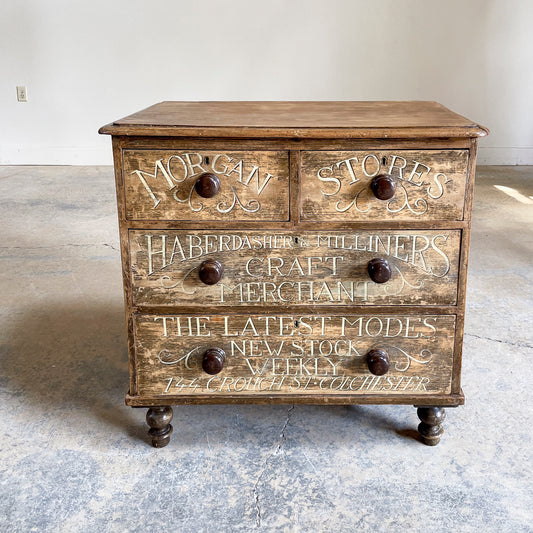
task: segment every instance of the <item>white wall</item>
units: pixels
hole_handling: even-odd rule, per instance
[[[491,136],[481,141],[480,162],[496,164],[533,164],[533,1],[527,0],[89,0],[1,0],[0,13],[0,164],[111,164],[110,138],[97,135],[98,126],[162,100],[327,100],[418,99],[436,100],[493,130]],[[16,101],[16,85],[27,85],[29,101],[23,104]]]

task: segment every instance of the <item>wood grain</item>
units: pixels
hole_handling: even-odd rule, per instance
[[[454,352],[454,375],[452,392],[457,392],[461,390],[461,377],[462,361],[466,296],[469,251],[471,231],[471,217],[474,189],[476,161],[477,155],[477,139],[471,139],[469,163],[467,178],[467,184],[465,198],[465,219],[468,224],[467,228],[462,232],[461,254],[460,256],[458,302],[458,316],[457,325],[456,344]]]
[[[284,221],[289,219],[289,157],[286,151],[223,151],[190,149],[177,151],[155,150],[123,150],[123,161],[127,220],[197,220],[218,221],[253,220]],[[211,198],[200,197],[195,183],[205,173],[213,173],[220,181],[220,190]]]
[[[137,388],[141,396],[236,395],[241,394],[296,395],[304,393],[310,395],[333,394],[414,394],[425,395],[450,393],[451,385],[455,315],[290,315],[206,315],[138,315],[134,316],[137,360]],[[383,376],[372,376],[365,358],[371,349],[380,349],[388,354],[391,369]],[[225,352],[224,369],[212,377],[202,370],[202,359],[205,352],[213,347]]]
[[[452,305],[456,304],[460,231],[424,231],[294,232],[261,232],[217,231],[203,232],[130,230],[131,278],[134,305],[173,306],[202,303],[202,305],[271,306],[302,305],[306,306],[351,305],[402,305],[415,304]],[[220,283],[209,286],[201,282],[198,275],[199,268],[206,258],[214,259],[222,265],[224,273]],[[368,272],[368,263],[375,258],[386,258],[393,276],[387,283],[373,283]]]
[[[129,261],[129,248],[128,229],[125,218],[125,207],[124,188],[122,168],[121,143],[118,138],[114,137],[112,139],[116,191],[119,225],[120,251],[122,262],[122,273],[126,323],[127,327],[127,336],[129,359],[128,363],[129,367],[129,390],[130,394],[137,394],[135,387],[136,381],[135,371],[136,367],[135,360],[135,341],[133,327],[133,319],[131,305],[132,298],[131,283],[131,269]]]
[[[344,102],[162,102],[101,128],[100,133],[119,135],[222,137],[239,137],[350,138],[408,138],[417,137],[434,138],[471,137],[488,135],[488,130],[434,102]]]
[[[177,405],[187,405],[200,404],[205,405],[228,404],[234,405],[241,404],[254,404],[263,405],[286,404],[317,405],[338,405],[383,404],[439,406],[456,407],[465,403],[464,392],[456,394],[426,394],[408,393],[392,395],[388,393],[364,394],[355,394],[343,393],[333,394],[323,393],[319,395],[297,394],[243,394],[245,393],[222,395],[188,395],[172,396],[164,395],[138,396],[127,394],[125,400],[126,405],[133,407],[143,407]]]
[[[300,202],[302,220],[329,221],[372,221],[376,220],[399,221],[425,221],[462,220],[468,160],[468,150],[377,150],[373,151],[302,151],[301,179],[302,183]],[[391,200],[378,200],[371,189],[372,178],[384,173],[391,175],[396,182],[396,192]]]
[[[232,151],[277,150],[341,150],[412,149],[416,150],[425,149],[468,149],[470,145],[470,138],[459,137],[449,138],[370,138],[366,139],[348,138],[294,138],[290,137],[268,138],[231,138],[209,137],[173,137],[133,136],[113,136],[119,142],[122,149],[145,149],[168,150],[189,150],[191,146],[204,150],[209,149]]]

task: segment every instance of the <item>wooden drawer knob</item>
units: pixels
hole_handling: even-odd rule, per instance
[[[220,373],[223,369],[225,358],[225,353],[222,349],[218,348],[209,348],[205,353],[203,357],[202,363],[202,367],[204,371],[208,374],[213,375]]]
[[[382,258],[375,258],[370,261],[367,268],[370,278],[376,283],[384,283],[390,280],[392,274],[390,266],[387,260]]]
[[[369,371],[373,374],[379,376],[386,374],[389,370],[390,366],[388,356],[386,352],[380,349],[372,349],[367,353],[366,360]]]
[[[211,198],[215,196],[218,192],[220,188],[220,179],[215,174],[209,173],[202,173],[197,179],[195,183],[195,189],[198,195],[204,198]]]
[[[207,285],[213,285],[217,283],[221,280],[223,273],[223,267],[221,263],[213,259],[209,259],[202,262],[200,266],[199,273],[199,277],[202,282]]]
[[[396,185],[393,177],[388,174],[381,174],[374,177],[371,182],[370,186],[373,193],[375,197],[381,200],[390,200],[395,195]]]

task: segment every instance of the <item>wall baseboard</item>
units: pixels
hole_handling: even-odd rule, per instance
[[[42,144],[24,145],[0,145],[0,165],[113,165],[111,143],[107,146],[96,145],[90,146],[59,146]],[[480,146],[478,153],[478,165],[533,165],[533,147],[486,147]]]
[[[76,146],[59,146],[42,144],[24,145],[0,145],[0,165],[113,165],[111,142],[109,138],[106,138],[107,146],[98,145]]]
[[[533,165],[533,148],[529,147],[487,147],[479,146],[477,162],[480,165]]]

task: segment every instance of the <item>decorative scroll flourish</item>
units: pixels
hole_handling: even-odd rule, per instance
[[[411,355],[404,350],[396,346],[388,345],[385,347],[390,351],[395,350],[405,357],[405,359],[401,361],[395,361],[394,366],[397,371],[402,372],[407,371],[410,367],[412,362],[425,365],[429,363],[433,358],[434,354],[428,349],[422,349],[417,358]]]
[[[171,277],[167,275],[162,276],[160,280],[161,286],[166,289],[172,289],[177,288],[183,292],[183,293],[191,295],[196,293],[196,287],[190,291],[186,289],[184,284],[186,279],[189,277],[192,272],[198,268],[198,265],[189,270],[183,277],[176,282],[172,284],[167,284],[167,281],[171,281]]]
[[[161,363],[165,365],[174,365],[179,363],[183,360],[185,368],[190,369],[195,369],[198,367],[198,363],[197,358],[192,358],[196,353],[204,347],[202,346],[197,346],[183,356],[175,359],[170,351],[166,349],[161,350],[158,354],[158,358]],[[192,365],[190,364],[192,359]]]
[[[386,209],[391,213],[398,213],[405,209],[419,216],[425,214],[428,209],[428,204],[426,200],[422,198],[417,198],[414,202],[409,198],[409,194],[403,183],[398,182],[398,191],[402,191],[401,197],[397,194],[390,200],[386,204]],[[369,190],[367,185],[365,185],[357,191],[352,201],[343,206],[341,199],[337,202],[335,207],[336,211],[343,213],[348,211],[352,208],[361,213],[366,213],[371,210],[372,204],[369,200],[368,195]],[[366,201],[366,206],[362,203]]]
[[[413,204],[409,201],[409,196],[408,192],[404,186],[403,183],[399,183],[399,189],[403,191],[404,194],[403,203],[399,202],[396,194],[387,204],[387,210],[392,213],[396,213],[401,211],[406,208],[414,214],[417,215],[422,215],[426,213],[428,209],[428,204],[426,200],[422,198],[417,198]],[[396,208],[392,207],[396,203],[400,203],[400,206]]]
[[[362,209],[358,204],[359,198],[363,193],[367,191],[367,187],[365,186],[359,190],[355,196],[352,201],[345,206],[340,208],[341,202],[342,201],[338,201],[335,207],[338,212],[345,212],[349,210],[353,207],[360,213],[366,213],[371,209],[369,204],[366,209]]]
[[[233,200],[230,206],[227,208],[228,202],[220,202],[217,206],[217,211],[223,214],[230,213],[237,203],[245,212],[254,213],[258,211],[261,206],[259,201],[255,199],[249,200],[247,204],[243,205],[238,196],[233,186],[230,186],[233,193]]]
[[[181,203],[188,203],[190,209],[194,212],[198,212],[202,210],[203,209],[203,205],[200,201],[198,205],[199,206],[193,206],[192,201],[193,194],[195,189],[194,188],[194,182],[190,190],[187,198],[180,198],[179,195],[180,189],[176,189],[174,192],[173,196],[175,200]]]
[[[217,211],[223,214],[226,214],[232,211],[235,207],[237,205],[244,211],[248,213],[256,213],[261,207],[260,202],[256,199],[249,200],[246,205],[242,203],[237,194],[234,187],[230,185],[233,195],[233,197],[231,202],[220,201],[216,207]],[[176,189],[173,194],[175,200],[181,203],[187,203],[192,212],[200,212],[204,207],[203,203],[199,202],[194,196],[195,187],[193,183],[187,196],[184,198],[179,196],[180,190]],[[197,203],[193,203],[195,199]]]
[[[390,290],[392,286],[388,284],[384,284],[384,291],[388,296],[393,296],[401,294],[403,290],[406,285],[411,288],[415,290],[421,289],[424,285],[424,280],[418,280],[413,284],[407,281],[405,277],[399,268],[395,265],[392,266],[396,271],[401,279],[401,283],[400,287],[392,290]]]

